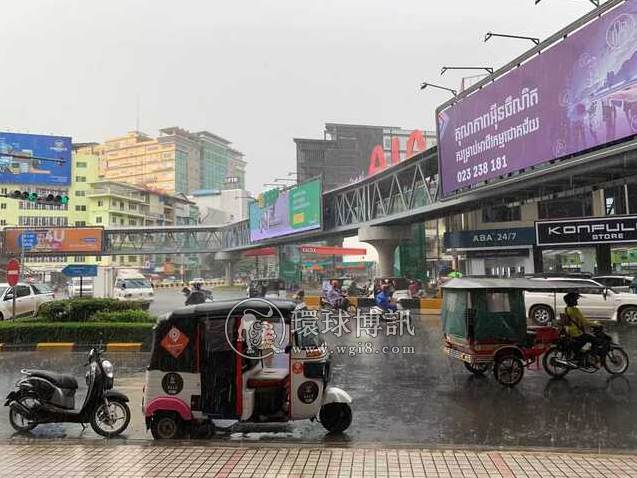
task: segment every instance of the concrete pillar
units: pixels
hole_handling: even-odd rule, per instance
[[[608,274],[612,273],[612,264],[610,244],[601,244],[596,246],[596,258],[597,274]]]
[[[223,261],[225,264],[225,286],[232,286],[234,277],[234,269],[237,263],[242,257],[240,253],[234,252],[220,251],[215,254],[215,260],[219,261]]]
[[[393,276],[394,253],[397,246],[402,243],[410,242],[412,238],[411,227],[407,226],[366,226],[359,228],[358,236],[359,241],[368,243],[376,249],[379,257],[377,274],[381,277]]]

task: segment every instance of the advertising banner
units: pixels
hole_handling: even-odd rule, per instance
[[[273,238],[285,235],[298,233],[321,228],[322,199],[321,190],[321,182],[317,179],[281,191],[277,190],[268,191],[262,194],[257,202],[252,202],[249,207],[249,217],[250,237],[251,241],[255,241]]]
[[[564,220],[544,221],[535,222],[538,246],[557,246],[633,242],[637,242],[637,216],[615,216],[609,217]]]
[[[0,183],[6,184],[64,186],[69,186],[71,182],[71,137],[66,137],[0,132]]]
[[[3,233],[3,254],[20,255],[24,246],[24,253],[31,255],[36,254],[72,254],[102,255],[104,244],[104,230],[100,227],[82,227],[56,228],[36,227],[34,228],[4,228]]]
[[[438,130],[442,196],[446,197],[461,189],[633,135],[637,132],[637,0],[628,0],[517,68],[454,105],[438,112]]]

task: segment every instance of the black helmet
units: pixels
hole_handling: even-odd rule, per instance
[[[577,305],[577,301],[582,296],[577,292],[569,292],[563,296],[563,299],[567,306],[572,306]]]

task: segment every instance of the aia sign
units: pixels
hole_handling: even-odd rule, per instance
[[[376,145],[371,152],[368,174],[370,176],[375,174],[383,170],[388,167],[384,152],[383,145]],[[414,130],[409,136],[406,147],[406,160],[416,153],[426,149],[426,141],[423,132],[419,130]],[[391,165],[395,165],[401,161],[400,156],[400,143],[398,137],[393,137],[391,145]]]

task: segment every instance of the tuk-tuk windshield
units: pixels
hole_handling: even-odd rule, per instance
[[[296,330],[296,342],[298,347],[305,348],[319,348],[325,346],[325,340],[322,334],[319,329],[313,329],[311,330],[307,329]]]
[[[442,310],[442,321],[444,334],[467,338],[466,316],[467,318],[468,300],[469,292],[465,290],[451,290],[446,290],[443,295]]]

